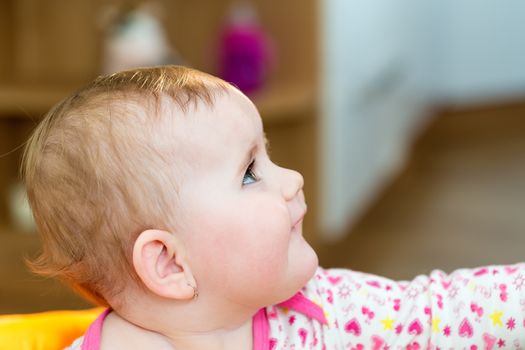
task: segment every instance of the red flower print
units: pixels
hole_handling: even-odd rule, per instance
[[[505,346],[506,344],[506,342],[502,339],[501,338],[497,341],[499,342],[497,343],[499,348],[501,348]]]
[[[448,325],[444,327],[443,332],[444,336],[449,337],[451,334],[451,329],[449,325]]]
[[[512,330],[515,328],[515,319],[511,317],[506,323],[507,329]]]

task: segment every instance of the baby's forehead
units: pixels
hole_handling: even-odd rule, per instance
[[[241,139],[252,136],[251,133],[262,131],[262,124],[260,118],[256,109],[248,99],[242,95],[231,92],[230,93],[218,95],[212,105],[199,102],[189,105],[187,110],[183,111],[180,107],[171,105],[171,112],[170,119],[172,120],[174,131],[181,138],[186,140],[196,138],[202,141],[208,141],[208,139],[201,140],[203,135],[214,138],[225,137],[230,141],[232,135],[236,139]]]
[[[244,96],[235,92],[228,92],[217,96],[212,105],[199,102],[189,105],[185,111],[179,106],[169,102],[169,100],[163,102],[160,112],[164,114],[163,125],[160,130],[172,145],[174,155],[177,159],[182,160],[195,168],[211,162],[216,162],[218,157],[223,157],[227,156],[234,157],[241,153],[263,134],[263,126],[259,115],[254,105]]]

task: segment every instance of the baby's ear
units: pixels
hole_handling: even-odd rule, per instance
[[[166,231],[153,229],[141,232],[134,244],[133,251],[133,265],[139,277],[147,288],[156,295],[167,298],[181,300],[188,300],[193,298],[196,291],[196,285],[195,280],[190,270],[185,257],[185,251],[183,245],[178,241],[174,235]]]

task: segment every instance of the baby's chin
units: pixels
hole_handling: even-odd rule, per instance
[[[305,280],[302,287],[301,288],[305,286],[314,276],[319,266],[319,262],[318,257],[316,253],[312,247],[305,241],[306,243],[310,248],[310,252],[311,256],[310,255],[311,262],[310,260],[309,267],[310,267],[305,274]]]
[[[291,272],[293,281],[293,285],[290,292],[288,297],[292,296],[302,289],[314,276],[318,268],[319,264],[318,257],[313,248],[304,240],[304,246],[301,251],[299,256],[291,257],[290,268],[294,271]]]

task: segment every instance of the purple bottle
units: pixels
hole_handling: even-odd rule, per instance
[[[255,10],[250,4],[244,2],[234,4],[230,10],[228,21],[224,27],[221,37],[219,56],[219,76],[223,79],[235,85],[242,91],[247,94],[254,92],[262,86],[266,78],[270,64],[271,48],[270,41],[259,25]]]

